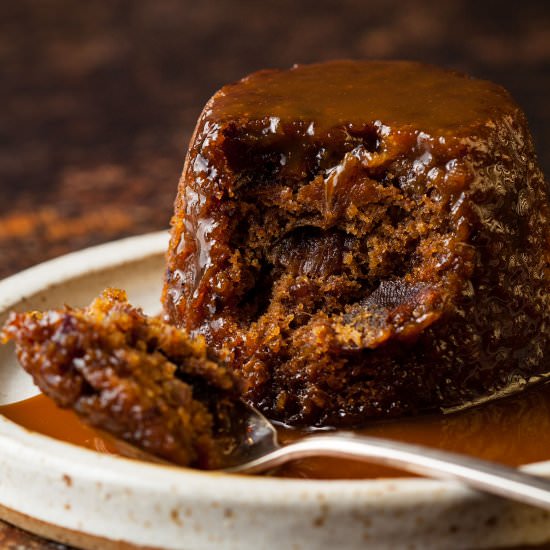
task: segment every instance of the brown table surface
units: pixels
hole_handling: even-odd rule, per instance
[[[187,2],[180,0],[87,0],[21,0],[0,6],[0,106],[0,279],[46,259],[94,244],[167,227],[178,177],[193,124],[205,100],[221,85],[256,69],[334,58],[411,58],[441,64],[505,84],[527,112],[546,174],[550,167],[550,103],[547,99],[550,79],[550,12],[543,1],[506,2],[502,1],[427,0],[403,2],[399,0],[310,0]],[[0,522],[0,548],[60,548]]]

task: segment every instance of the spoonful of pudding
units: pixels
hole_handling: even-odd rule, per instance
[[[213,360],[202,340],[191,340],[180,330],[155,318],[145,316],[141,310],[130,305],[123,291],[108,289],[87,308],[12,314],[1,333],[3,341],[14,340],[20,363],[43,392],[63,408],[71,408],[85,421],[140,449],[141,457],[204,469],[221,469],[231,473],[257,473],[269,471],[289,461],[314,456],[329,456],[368,461],[435,478],[458,480],[473,488],[515,500],[550,509],[550,481],[527,474],[516,469],[462,455],[416,445],[342,432],[328,432],[321,435],[312,435],[286,446],[278,445],[276,428],[261,413],[241,400],[242,382],[232,372]]]

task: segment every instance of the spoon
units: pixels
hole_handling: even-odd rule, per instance
[[[278,442],[276,429],[272,423],[253,407],[240,400],[232,422],[232,431],[235,436],[233,445],[226,450],[224,470],[230,473],[260,473],[280,466],[290,461],[308,457],[325,456],[360,460],[392,467],[433,478],[459,481],[474,489],[550,510],[550,480],[528,474],[514,468],[456,453],[439,450],[424,446],[353,434],[348,432],[334,432],[306,437],[282,447]]]

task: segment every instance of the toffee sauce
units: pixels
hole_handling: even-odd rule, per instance
[[[471,409],[446,415],[439,414],[406,419],[374,422],[367,427],[355,432],[364,434],[415,443],[466,454],[514,466],[550,459],[550,384],[544,384],[519,394],[481,405]],[[25,400],[0,407],[0,414],[27,429],[99,452],[129,457],[127,446],[105,433],[90,427],[81,421],[74,412],[58,408],[49,398],[41,394]],[[295,461],[274,472],[277,476],[312,479],[359,479],[383,477],[411,476],[403,472],[362,462],[322,457]],[[307,436],[307,432],[280,426],[279,431],[280,442],[285,443]]]

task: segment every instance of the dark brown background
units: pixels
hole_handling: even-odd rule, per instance
[[[0,278],[54,256],[92,244],[167,227],[178,178],[193,125],[205,101],[220,86],[253,70],[335,58],[411,58],[439,64],[499,82],[508,88],[527,112],[545,173],[550,173],[550,13],[545,1],[373,0],[188,1],[166,0],[17,0],[1,2],[0,22]],[[39,548],[44,544],[0,523],[1,548]]]

